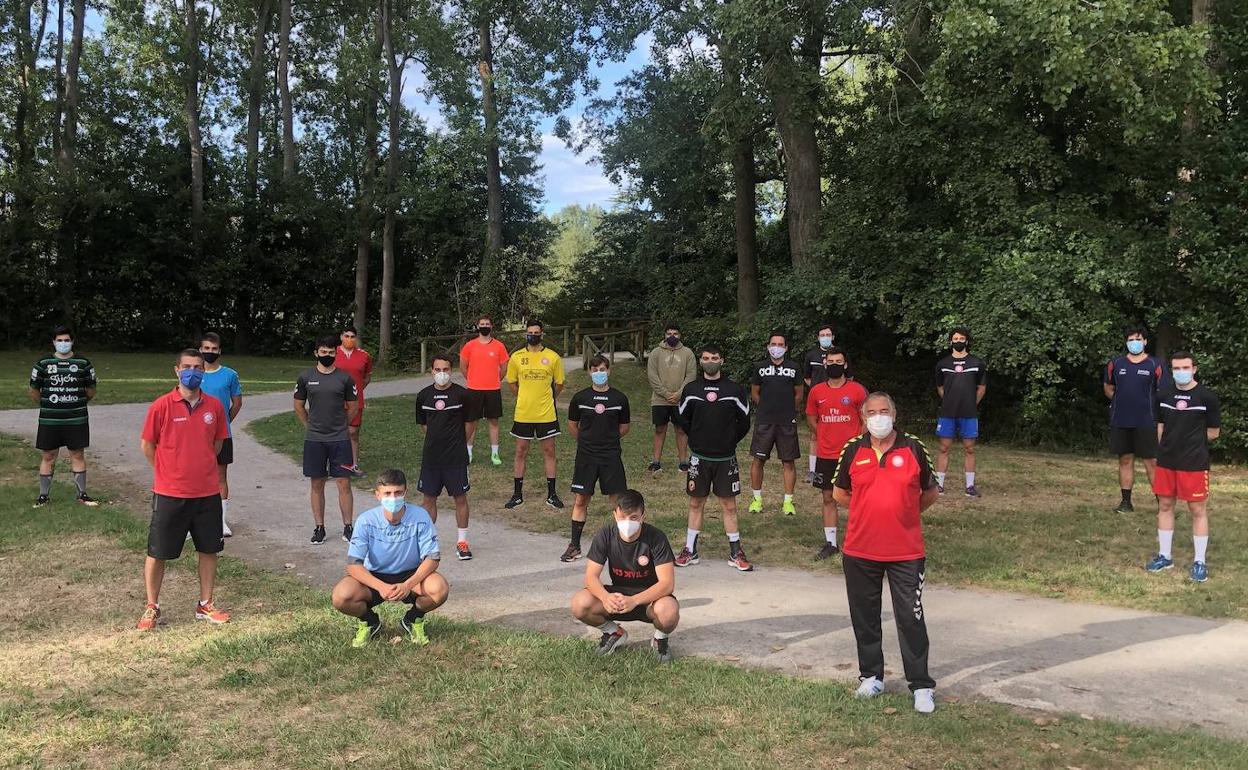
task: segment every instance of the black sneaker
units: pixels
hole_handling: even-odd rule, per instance
[[[472,560],[473,555],[466,541],[457,541],[456,548],[457,558],[462,561]]]
[[[669,644],[670,639],[666,638],[662,639],[652,638],[651,642],[651,646],[658,659],[659,663],[670,663],[672,660]]]
[[[977,499],[981,497],[980,493],[979,493],[974,485],[966,487],[965,492],[966,497],[973,499]]]
[[[945,493],[945,487],[942,485],[938,484],[937,488],[938,490],[938,494],[940,495],[944,495]]]
[[[524,500],[523,496],[519,494],[514,494],[504,505],[504,509],[513,509],[518,507],[523,504]]]
[[[353,533],[353,526],[349,524],[344,525],[342,536],[342,540],[345,542],[350,543]]]
[[[689,461],[683,461],[679,463],[678,467],[681,472],[689,472],[691,465]]]
[[[661,462],[656,460],[652,460],[647,467],[647,471],[651,473],[658,473],[662,469]]]
[[[559,498],[557,494],[551,493],[545,500],[546,504],[552,508],[561,509],[565,507],[563,501]]]
[[[92,498],[84,492],[78,495],[77,502],[88,507],[97,507],[100,503],[96,500]]]
[[[569,543],[565,551],[560,558],[560,562],[572,562],[582,557],[582,552],[580,547]]]
[[[51,501],[48,495],[39,495],[36,500],[32,507],[37,509],[46,505]]]
[[[615,651],[617,647],[624,645],[627,641],[628,635],[627,631],[621,626],[613,633],[603,633],[598,644],[596,652],[601,656],[611,655]]]
[[[1134,509],[1132,503],[1124,500],[1114,509],[1114,513],[1133,513]]]
[[[814,557],[814,561],[822,561],[827,559],[840,553],[840,549],[834,544],[829,542],[825,542],[822,548]]]
[[[312,544],[319,545],[324,543],[326,538],[326,531],[324,526],[318,526],[314,526],[314,530],[310,541]]]

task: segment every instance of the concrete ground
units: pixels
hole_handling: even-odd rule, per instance
[[[1225,736],[1248,739],[1248,622],[1177,616],[985,591],[949,588],[928,582],[924,597],[931,641],[931,666],[940,696],[979,697],[1026,707],[1170,727],[1191,725]],[[841,577],[759,567],[754,573],[740,574],[723,562],[706,557],[701,565],[677,571],[682,620],[671,646],[674,652],[769,668],[799,676],[850,681],[857,678],[855,647]],[[509,526],[501,500],[472,499],[473,511],[471,543],[476,559],[466,562],[445,558],[441,570],[453,588],[445,612],[455,617],[578,637],[588,632],[568,614],[569,598],[582,585],[584,561],[565,565],[557,560],[567,542],[562,536],[534,534]],[[277,571],[292,572],[312,584],[327,588],[343,574],[346,546],[338,537],[336,501],[331,490],[327,518],[330,540],[322,546],[310,545],[311,516],[307,507],[307,483],[293,462],[256,442],[245,429],[247,422],[291,409],[289,392],[247,396],[235,430],[235,464],[231,469],[230,521],[235,534],[225,552]],[[146,404],[92,407],[90,463],[119,476],[148,483],[151,473],[137,444]],[[887,689],[904,690],[888,598],[884,616]],[[0,411],[0,431],[34,440],[35,410]],[[369,398],[416,392],[427,378],[381,381],[369,387]],[[438,524],[443,543],[455,542],[454,519],[448,502]],[[633,644],[646,644],[649,629],[630,623]],[[355,492],[356,512],[376,504],[369,493]],[[221,590],[228,606],[229,584]]]

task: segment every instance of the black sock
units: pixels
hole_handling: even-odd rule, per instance
[[[547,483],[548,497],[556,496],[556,478],[552,478],[548,477],[546,480]]]
[[[1132,502],[1132,489],[1121,489],[1122,501],[1129,504]]]
[[[413,603],[404,616],[404,620],[410,624],[422,620],[426,613]]]
[[[735,558],[740,550],[740,541],[730,541],[730,556]]]
[[[359,619],[364,621],[371,626],[378,626],[381,622],[379,617],[373,609],[369,608],[365,613],[361,615]]]
[[[572,520],[571,524],[571,528],[570,543],[580,549],[581,544],[581,536],[586,522],[580,521]]]
[[[514,490],[513,495],[517,497],[522,496],[523,477],[518,477],[513,479],[514,486]]]

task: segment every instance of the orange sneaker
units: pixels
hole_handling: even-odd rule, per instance
[[[230,621],[230,616],[228,613],[215,607],[214,602],[210,600],[206,603],[201,601],[197,603],[195,615],[196,620],[204,620],[214,624],[222,624]]]
[[[136,627],[139,631],[150,631],[156,628],[160,615],[160,610],[158,605],[149,603],[145,605],[145,609]]]

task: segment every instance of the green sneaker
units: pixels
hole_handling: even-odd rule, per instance
[[[431,643],[425,631],[425,622],[423,618],[409,623],[405,617],[400,622],[401,627],[408,633],[410,643],[421,646],[426,646]]]
[[[502,462],[500,455],[497,453],[491,453],[491,464],[495,466],[501,466]]]
[[[748,507],[748,513],[762,513],[763,506],[761,498],[756,497],[753,498]]]
[[[789,515],[791,516],[796,514],[795,506],[792,500],[785,500],[783,503],[782,510],[785,515]]]
[[[360,619],[354,639],[352,641],[351,646],[355,648],[360,648],[364,647],[381,632],[381,624],[374,625],[370,624],[366,621]]]

